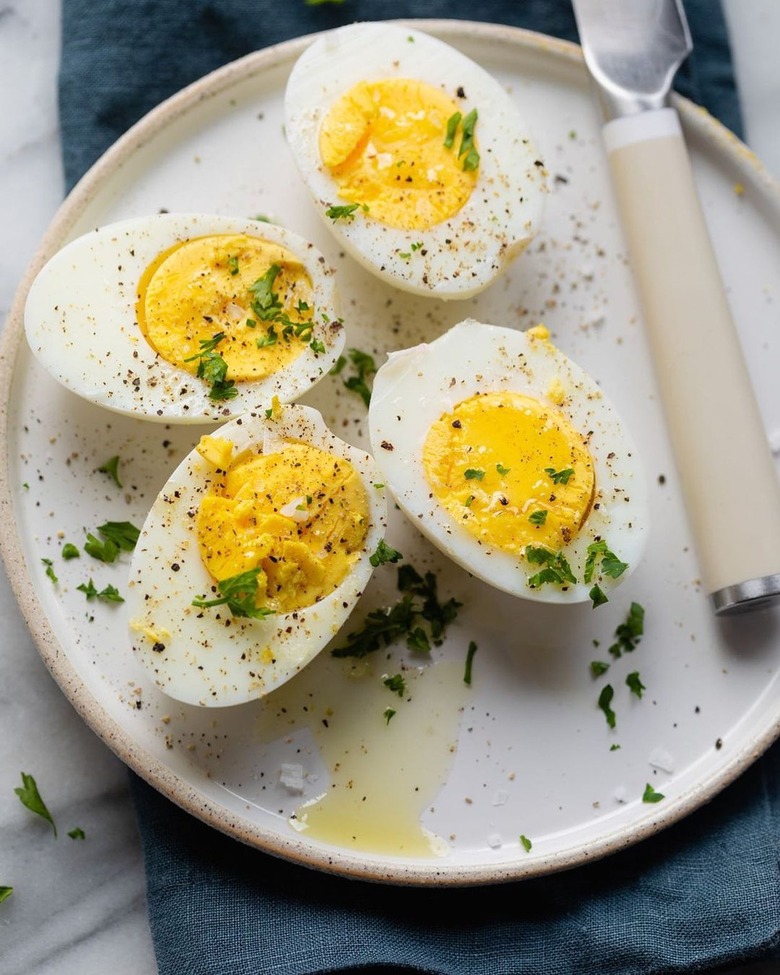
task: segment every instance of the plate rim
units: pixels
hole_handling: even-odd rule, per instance
[[[132,771],[180,808],[221,832],[260,851],[324,873],[399,886],[472,886],[509,882],[560,872],[600,860],[666,829],[701,807],[733,782],[780,737],[780,716],[752,745],[695,788],[629,831],[613,830],[586,846],[510,863],[448,866],[445,861],[391,865],[368,854],[314,849],[295,836],[288,837],[249,824],[200,791],[137,743],[82,682],[45,614],[27,566],[14,515],[14,504],[9,475],[9,430],[13,370],[23,344],[23,308],[28,289],[44,263],[57,249],[104,184],[137,149],[152,139],[168,123],[238,83],[288,63],[327,30],[309,33],[251,52],[204,75],[157,105],[116,140],[70,190],[49,224],[17,288],[0,337],[0,458],[0,551],[10,585],[37,650],[53,678],[85,723]],[[466,20],[422,19],[393,20],[451,41],[470,36],[557,58],[586,70],[580,47],[575,43],[519,27]],[[713,143],[766,192],[780,201],[780,187],[752,151],[704,108],[675,93],[674,102],[680,112],[684,128]]]

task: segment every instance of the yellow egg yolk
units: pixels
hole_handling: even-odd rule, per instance
[[[330,594],[345,578],[361,552],[369,524],[368,498],[361,478],[350,462],[314,446],[294,441],[284,443],[274,452],[262,455],[248,450],[231,459],[232,445],[222,450],[218,437],[204,437],[200,451],[204,458],[229,463],[226,469],[219,469],[197,512],[196,526],[200,552],[206,568],[217,584],[259,567],[255,606],[286,613],[308,607]]]
[[[387,79],[356,84],[333,105],[323,120],[319,136],[319,148],[322,161],[339,187],[339,197],[363,207],[368,216],[391,227],[406,230],[425,230],[453,216],[469,198],[477,182],[476,147],[471,151],[472,140],[457,124],[461,114],[456,103],[440,90],[423,82],[410,79]]]
[[[503,391],[472,396],[438,419],[429,430],[423,449],[424,472],[435,496],[454,520],[483,542],[508,553],[522,555],[527,544],[557,551],[573,540],[587,517],[593,501],[595,483],[593,463],[585,440],[560,410],[526,395]]]
[[[153,348],[171,364],[196,375],[205,350],[220,356],[227,365],[227,377],[235,382],[259,380],[275,373],[295,359],[305,347],[301,337],[295,335],[295,325],[312,322],[312,282],[300,260],[287,249],[269,241],[246,235],[219,234],[185,240],[164,251],[145,271],[139,283],[136,310],[139,327]],[[303,326],[302,338],[308,340],[310,333]]]

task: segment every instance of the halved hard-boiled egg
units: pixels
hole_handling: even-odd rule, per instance
[[[543,210],[546,172],[515,101],[493,76],[456,49],[426,33],[399,25],[375,22],[354,24],[323,34],[302,54],[292,69],[285,94],[286,136],[299,169],[322,218],[352,256],[381,277],[403,290],[447,299],[468,297],[487,287],[527,245],[537,231]]]
[[[199,706],[227,706],[260,698],[295,675],[320,652],[348,617],[373,572],[372,557],[380,546],[386,525],[386,499],[379,471],[370,455],[334,436],[316,410],[298,404],[284,405],[275,400],[269,411],[236,419],[205,436],[171,476],[148,513],[133,555],[126,601],[133,651],[156,683],[170,697]]]
[[[254,220],[215,215],[166,213],[130,219],[101,227],[70,242],[49,260],[33,281],[25,306],[25,331],[32,351],[54,378],[80,396],[118,412],[166,422],[217,422],[259,407],[275,395],[286,402],[296,399],[322,378],[335,363],[344,344],[344,331],[338,312],[333,272],[314,245],[284,228]]]
[[[634,443],[617,412],[594,380],[551,343],[543,325],[524,332],[466,319],[433,342],[391,354],[375,375],[369,413],[372,450],[399,507],[432,542],[476,577],[514,595],[545,602],[575,603],[591,599],[595,606],[607,600],[609,591],[626,579],[642,558],[647,528],[646,486]]]

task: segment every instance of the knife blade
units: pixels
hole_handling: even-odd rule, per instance
[[[693,48],[681,0],[572,0],[583,53],[605,116],[603,138],[682,493],[705,590],[717,615],[765,606],[780,597],[780,482],[698,195],[680,121],[670,92],[676,71]]]

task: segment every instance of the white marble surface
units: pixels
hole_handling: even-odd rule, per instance
[[[5,577],[0,568],[0,885],[13,886],[13,895],[0,905],[0,969],[4,975],[104,975],[151,975],[156,969],[145,908],[143,867],[124,767],[82,722],[48,674],[31,641]],[[4,320],[24,269],[63,195],[55,98],[59,37],[59,0],[0,0],[0,247],[0,319]],[[772,172],[780,179],[780,4],[775,0],[725,0],[746,123],[747,141]],[[12,790],[21,783],[21,770],[33,774],[59,826],[59,838],[55,840],[48,825],[23,807]],[[780,965],[751,967],[753,975],[778,975]],[[71,840],[66,832],[77,825],[86,832],[86,840]]]

